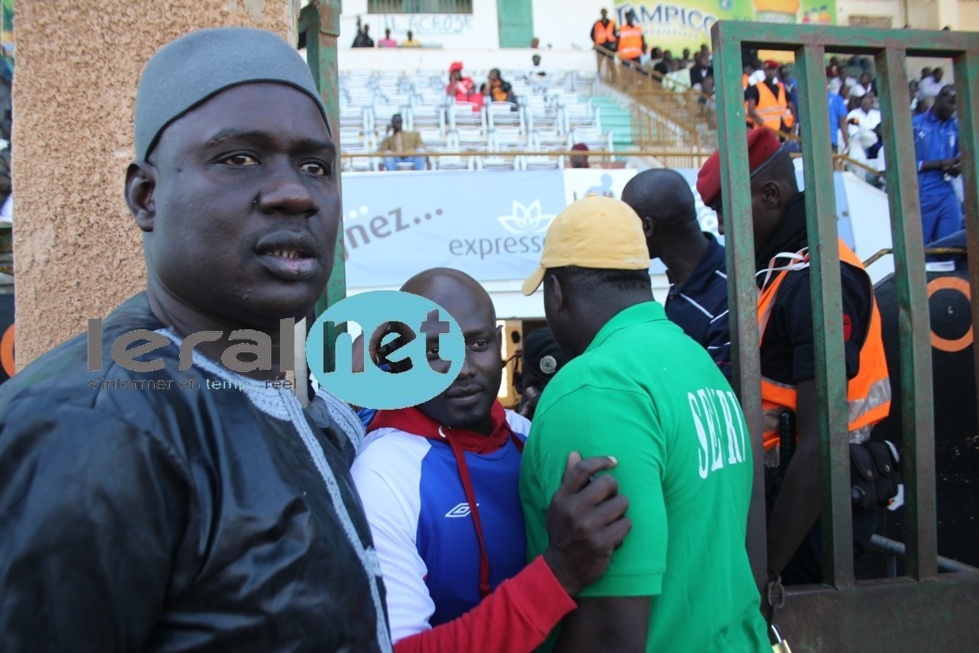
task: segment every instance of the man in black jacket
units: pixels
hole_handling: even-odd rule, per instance
[[[126,174],[125,197],[142,235],[148,271],[147,289],[115,310],[100,326],[44,355],[4,385],[0,397],[0,650],[182,651],[193,650],[390,650],[380,575],[367,526],[347,469],[360,434],[349,410],[323,392],[305,412],[296,394],[284,388],[279,350],[292,351],[292,335],[279,321],[302,318],[311,310],[331,272],[340,209],[335,148],[321,100],[305,62],[287,43],[268,31],[226,28],[197,31],[166,45],[146,64],[137,93],[135,116],[136,157]],[[273,352],[266,365],[261,354],[250,372],[235,372],[219,362],[244,333]]]

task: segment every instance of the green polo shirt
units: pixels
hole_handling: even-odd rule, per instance
[[[652,300],[621,311],[602,328],[584,353],[565,366],[544,389],[522,459],[520,484],[530,560],[546,550],[548,540],[544,522],[548,503],[560,484],[568,454],[575,450],[585,457],[607,455],[616,457],[619,463],[611,472],[628,501],[632,530],[614,554],[605,576],[579,594],[583,597],[652,596],[646,651],[771,651],[759,608],[760,602],[745,549],[747,516],[752,484],[750,437],[735,393],[705,350],[666,318],[662,307]],[[545,649],[554,644],[555,632]]]

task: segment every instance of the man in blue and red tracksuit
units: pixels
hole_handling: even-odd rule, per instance
[[[476,280],[457,270],[437,267],[410,278],[401,289],[436,302],[457,321],[465,339],[466,359],[456,379],[438,396],[415,407],[377,411],[368,424],[368,436],[351,470],[370,525],[386,589],[386,603],[396,653],[425,652],[533,651],[576,605],[572,597],[604,573],[613,549],[629,529],[625,498],[617,494],[614,478],[606,474],[589,481],[595,471],[613,468],[615,461],[604,456],[577,462],[573,453],[561,487],[551,501],[550,549],[527,565],[525,536],[518,484],[523,445],[531,424],[526,418],[503,408],[497,398],[502,377],[501,336],[491,298]],[[437,333],[425,345],[431,367],[448,370],[449,362],[439,358]]]
[[[924,239],[926,245],[945,237],[963,228],[963,214],[951,180],[961,174],[961,161],[958,124],[955,114],[955,91],[953,86],[946,84],[936,96],[933,106],[926,112],[913,117],[912,121],[918,170],[919,190]]]

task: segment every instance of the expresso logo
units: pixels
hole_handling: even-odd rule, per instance
[[[488,238],[455,239],[449,242],[449,253],[454,256],[478,256],[481,260],[492,255],[536,254],[542,251],[544,236],[556,215],[543,213],[539,199],[526,206],[513,200],[511,214],[497,217],[498,224],[515,236]]]
[[[354,405],[382,409],[396,409],[423,403],[445,390],[461,371],[465,354],[464,338],[457,323],[441,306],[425,298],[398,291],[374,291],[353,296],[334,304],[315,321],[307,339],[306,352],[309,369],[322,386],[338,397]],[[386,359],[399,370],[381,369],[364,349],[363,372],[353,373],[353,337],[347,333],[340,333],[333,342],[327,341],[334,328],[345,324],[348,331],[355,323],[362,329],[366,343],[376,337],[387,350]],[[333,365],[327,354],[332,351]]]

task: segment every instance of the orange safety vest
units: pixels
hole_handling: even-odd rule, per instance
[[[620,28],[619,33],[619,39],[618,54],[621,59],[632,60],[640,58],[643,53],[642,47],[644,42],[642,29],[636,26],[631,26],[625,25]]]
[[[867,439],[873,426],[888,416],[891,402],[891,389],[882,339],[880,315],[874,299],[872,283],[861,262],[843,241],[839,240],[840,261],[860,270],[867,284],[872,301],[870,319],[859,358],[859,370],[856,376],[847,382],[848,426],[851,441],[861,442]],[[777,449],[780,440],[779,423],[781,413],[785,410],[797,411],[797,392],[795,386],[779,383],[762,376],[761,387],[764,430],[763,441],[765,451]],[[759,343],[763,342],[765,331],[778,289],[790,270],[783,270],[770,285],[760,292],[758,302]],[[807,263],[809,258],[807,252],[803,260]]]
[[[607,42],[612,43],[616,41],[615,31],[616,27],[614,21],[610,19],[607,26],[604,26],[600,20],[596,21],[595,25],[593,29],[594,35],[594,43],[597,45],[603,45]]]
[[[794,125],[794,117],[788,107],[787,94],[782,83],[778,82],[779,93],[777,98],[773,93],[766,82],[759,82],[754,87],[758,89],[759,97],[755,110],[762,119],[764,125],[777,132],[781,129],[783,121],[787,129]],[[749,103],[745,102],[746,113]],[[748,121],[754,123],[749,116]]]

